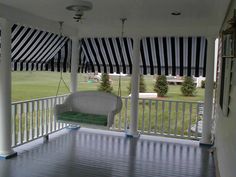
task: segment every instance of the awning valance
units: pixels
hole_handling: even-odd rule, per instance
[[[62,68],[65,72],[69,66],[70,62],[71,50],[71,41],[69,38],[52,33],[18,25],[14,24],[12,27],[12,32],[11,36],[12,40],[11,46],[11,50],[12,70],[17,71],[30,71],[34,70],[39,71],[49,70],[54,71],[60,71]]]
[[[140,68],[142,74],[174,75],[205,76],[206,68],[206,63],[207,41],[204,37],[154,37],[152,38],[144,38],[141,40],[140,51],[141,55]],[[121,72],[123,73],[132,74],[132,60],[133,40],[130,38],[86,38],[81,41],[80,63],[79,70],[81,72],[94,71],[100,72],[111,73],[115,72],[117,73]]]

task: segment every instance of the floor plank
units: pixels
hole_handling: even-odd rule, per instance
[[[160,138],[147,136],[143,136],[139,139],[125,138],[122,133],[111,133],[107,131],[102,131],[96,134],[96,131],[78,130],[80,131],[68,131],[62,135],[51,139],[48,143],[40,144],[28,150],[24,150],[15,158],[8,160],[4,160],[0,161],[0,177],[79,177],[77,176],[86,177],[156,177],[215,177],[215,169],[212,156],[209,152],[207,148],[198,146],[196,142],[179,140],[173,141],[167,138]]]

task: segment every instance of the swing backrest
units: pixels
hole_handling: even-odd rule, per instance
[[[120,111],[122,107],[122,102],[121,98],[115,95],[109,93],[96,91],[83,91],[79,92],[76,92],[69,95],[65,101],[65,105],[70,105],[71,111],[77,112],[81,112],[91,114],[102,115],[106,115],[111,112],[116,113],[120,112]]]

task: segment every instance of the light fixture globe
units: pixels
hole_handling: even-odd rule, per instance
[[[78,1],[75,5],[71,5],[66,7],[67,10],[72,11],[76,11],[74,12],[81,11],[86,11],[91,10],[93,6],[91,2],[87,1]]]

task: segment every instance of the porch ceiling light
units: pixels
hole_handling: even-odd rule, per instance
[[[78,1],[75,5],[71,5],[66,7],[66,9],[70,11],[74,11],[75,13],[74,17],[73,18],[78,22],[82,20],[82,16],[84,15],[84,11],[87,11],[92,9],[92,7],[93,7],[91,2],[85,1]]]
[[[176,16],[177,16],[181,15],[181,12],[177,11],[175,11],[171,13],[171,15]]]

